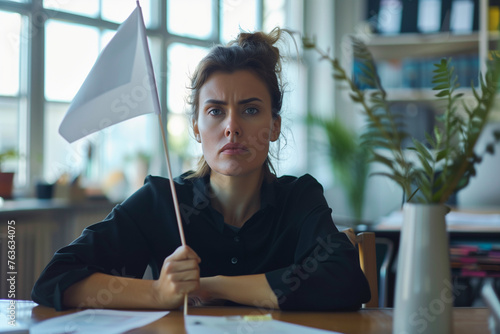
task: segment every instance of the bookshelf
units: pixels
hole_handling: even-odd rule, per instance
[[[470,93],[471,80],[477,88],[479,71],[484,72],[485,64],[489,50],[495,49],[500,37],[499,33],[490,31],[488,20],[491,15],[490,0],[467,0],[473,4],[474,12],[469,18],[471,31],[453,31],[450,22],[454,4],[457,0],[445,0],[437,1],[427,0],[427,2],[441,2],[443,6],[441,14],[441,28],[435,32],[418,32],[417,23],[419,10],[418,5],[426,0],[420,0],[410,4],[401,0],[402,12],[402,21],[399,33],[378,31],[366,37],[366,44],[376,60],[383,87],[387,89],[389,100],[418,102],[431,100],[434,96],[431,87],[433,64],[445,57],[452,57],[461,88],[463,93]],[[367,16],[374,15],[374,7],[381,14],[383,3],[393,3],[398,1],[372,0],[366,0]],[[376,23],[371,25],[375,31],[379,28]],[[409,29],[407,21],[411,21],[413,26]],[[392,7],[393,12],[398,11]]]
[[[376,61],[378,73],[390,104],[399,113],[405,113],[409,115],[408,123],[430,124],[433,122],[432,113],[425,112],[416,114],[411,110],[420,109],[427,111],[430,107],[436,113],[440,109],[440,102],[436,100],[435,93],[432,89],[432,80],[434,65],[442,58],[452,58],[452,63],[458,76],[460,88],[455,92],[463,94],[468,105],[468,99],[473,100],[471,86],[479,87],[479,74],[486,72],[486,62],[489,56],[490,50],[496,50],[500,41],[500,34],[497,29],[500,21],[500,0],[463,0],[474,3],[473,23],[470,31],[453,31],[443,18],[451,15],[445,13],[444,6],[441,16],[443,22],[439,31],[428,33],[419,32],[416,26],[418,19],[409,19],[409,14],[402,13],[402,22],[413,21],[413,29],[404,28],[402,24],[400,33],[385,33],[377,31],[376,25],[372,22],[368,25],[375,32],[367,33],[363,39]],[[364,0],[368,22],[370,22],[370,15],[374,15],[373,8],[379,8],[372,3],[380,4],[385,0]],[[491,122],[500,122],[500,96],[497,100],[497,107],[491,113],[490,118]],[[432,129],[432,124],[423,129],[413,128],[413,134],[422,137],[427,130]],[[408,7],[413,11],[412,15],[417,15],[417,5],[423,1],[438,1],[436,0],[418,0]],[[439,0],[447,4],[449,12],[454,2],[460,0]],[[353,64],[353,73],[357,72],[355,60]],[[404,7],[408,2],[402,1]],[[408,109],[403,103],[408,103]]]

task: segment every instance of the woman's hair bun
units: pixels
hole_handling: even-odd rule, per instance
[[[252,49],[256,54],[260,54],[263,58],[269,60],[268,64],[272,62],[274,71],[277,73],[281,73],[281,63],[280,50],[274,45],[281,39],[282,29],[276,26],[270,33],[258,32],[251,33],[245,32],[240,33],[237,38],[227,44],[230,46],[236,45],[244,49]]]

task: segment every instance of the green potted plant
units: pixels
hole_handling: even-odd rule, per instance
[[[362,223],[364,202],[366,183],[369,171],[369,163],[370,155],[365,143],[360,142],[361,139],[355,131],[349,128],[338,118],[326,118],[321,116],[310,114],[307,118],[307,125],[317,128],[325,134],[325,140],[314,146],[320,148],[321,152],[329,157],[330,163],[336,183],[340,185],[344,191],[347,203],[349,205],[354,224],[355,225]]]
[[[14,172],[8,172],[4,171],[2,167],[5,162],[9,160],[14,159],[18,156],[16,151],[12,149],[9,149],[4,151],[0,152],[0,197],[5,198],[3,199],[8,199],[12,198],[13,182],[14,176]]]
[[[372,153],[373,161],[384,165],[388,171],[377,174],[387,176],[401,186],[404,196],[403,219],[397,268],[393,333],[452,333],[451,323],[453,295],[450,273],[449,250],[445,216],[449,209],[444,204],[453,193],[465,187],[476,172],[475,168],[485,154],[493,154],[495,142],[500,141],[500,133],[495,131],[493,141],[486,146],[486,151],[479,153],[475,151],[475,146],[487,122],[490,112],[494,107],[500,73],[500,59],[494,52],[486,73],[479,79],[480,85],[478,89],[471,85],[472,107],[463,102],[463,94],[457,92],[458,82],[450,59],[443,59],[435,65],[433,84],[437,99],[445,105],[437,116],[434,132],[426,135],[427,144],[413,139],[413,147],[409,150],[415,154],[415,159],[411,159],[408,150],[403,149],[401,143],[407,136],[401,116],[390,112],[386,93],[377,74],[375,62],[367,47],[360,40],[353,38],[353,55],[360,67],[359,76],[353,79],[342,67],[338,60],[319,49],[314,41],[306,38],[303,42],[305,48],[313,48],[332,65],[334,78],[347,86],[352,101],[359,106],[367,121],[362,135],[363,141]],[[422,309],[439,310],[432,314],[433,321],[418,322]],[[358,88],[356,82],[361,82],[372,89],[364,90]]]

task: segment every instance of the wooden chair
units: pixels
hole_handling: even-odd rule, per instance
[[[342,231],[347,235],[349,239],[358,250],[360,265],[368,281],[371,293],[371,299],[362,307],[378,307],[379,305],[378,289],[377,270],[376,247],[375,236],[375,232],[362,232],[355,234],[354,230],[352,228]]]

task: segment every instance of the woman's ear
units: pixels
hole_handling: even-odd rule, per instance
[[[281,132],[281,116],[278,115],[275,119],[273,119],[272,127],[271,132],[270,140],[273,142],[277,140],[278,140],[279,137]]]
[[[198,125],[196,120],[194,118],[192,121],[193,134],[194,132],[195,140],[200,143],[201,143],[201,137],[199,131]]]

